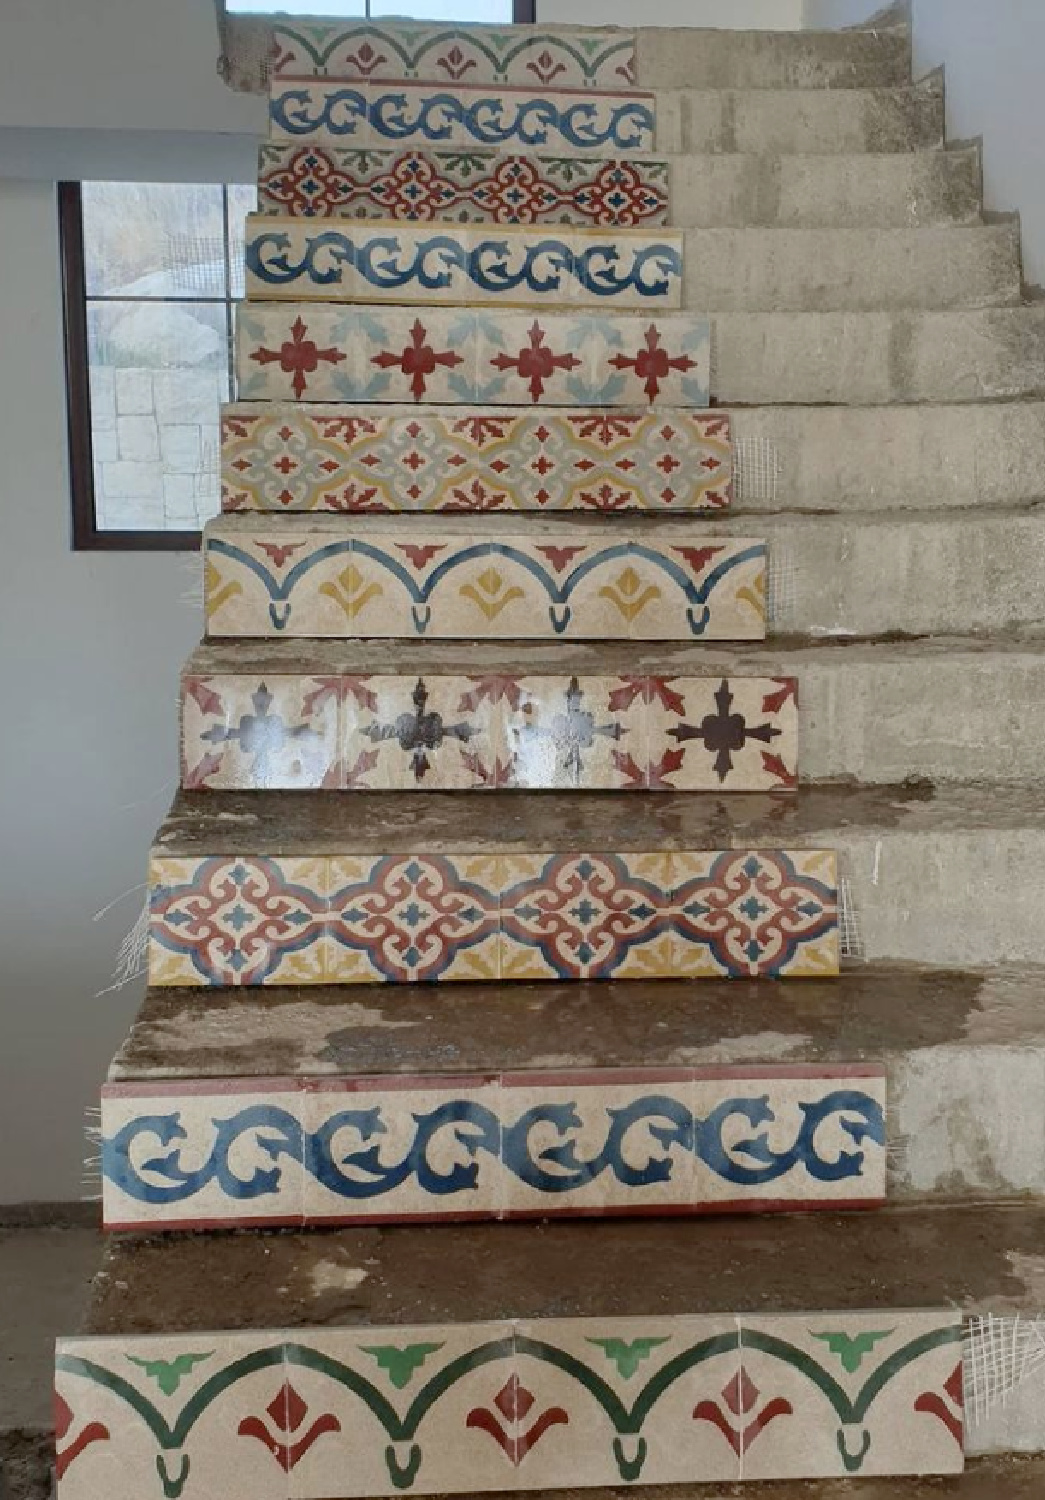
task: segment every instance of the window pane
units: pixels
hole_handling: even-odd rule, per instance
[[[106,302],[88,304],[88,348],[92,419],[96,519],[98,530],[194,530],[218,510],[218,406],[228,398],[228,357],[226,316],[224,304]]]
[[[215,185],[116,183],[84,183],[82,190],[86,283],[88,296],[151,297],[222,297],[226,296],[221,186]]]
[[[257,208],[257,185],[233,185],[228,188],[229,212],[229,261],[232,298],[237,300],[245,298],[245,216]]]
[[[513,20],[513,0],[412,0],[405,8],[410,17],[422,20],[465,22],[479,22],[491,24],[511,24]],[[371,0],[370,13],[372,17],[402,16],[405,11],[401,0]]]

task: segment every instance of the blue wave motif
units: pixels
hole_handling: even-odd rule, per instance
[[[630,291],[649,299],[668,298],[682,275],[682,258],[675,246],[657,241],[632,248],[609,240],[578,249],[562,238],[546,237],[514,248],[508,240],[492,238],[470,245],[449,234],[436,234],[412,246],[404,245],[399,235],[332,229],[308,235],[301,258],[291,258],[291,238],[285,231],[263,229],[246,242],[247,269],[264,284],[281,288],[302,280],[316,286],[341,285],[345,268],[353,269],[367,284],[380,291],[414,290],[446,291],[463,277],[468,285],[461,290],[508,293],[524,289],[533,294],[559,296],[572,285],[595,297],[612,297]]]
[[[779,1120],[767,1094],[729,1097],[702,1119],[666,1092],[642,1097],[620,1108],[607,1108],[603,1144],[591,1156],[582,1156],[578,1136],[584,1126],[590,1139],[593,1118],[584,1119],[577,1102],[537,1104],[511,1122],[472,1100],[451,1099],[426,1114],[413,1114],[414,1138],[399,1160],[384,1160],[381,1139],[390,1131],[382,1106],[335,1112],[314,1131],[307,1131],[293,1112],[275,1105],[253,1105],[213,1124],[214,1136],[207,1158],[191,1169],[182,1160],[183,1145],[189,1142],[191,1159],[199,1161],[199,1140],[191,1140],[179,1112],[139,1116],[102,1141],[103,1176],[133,1200],[157,1206],[184,1203],[214,1183],[229,1200],[247,1202],[279,1194],[283,1182],[282,1160],[302,1165],[305,1172],[338,1197],[359,1203],[379,1199],[412,1182],[437,1201],[476,1192],[480,1185],[481,1157],[487,1157],[516,1179],[550,1198],[559,1198],[608,1175],[627,1187],[642,1189],[671,1182],[679,1156],[693,1157],[720,1180],[744,1188],[775,1183],[799,1168],[815,1181],[833,1184],[862,1177],[868,1146],[885,1146],[885,1126],[881,1105],[864,1090],[846,1088],[797,1106],[800,1119],[791,1146],[774,1150],[765,1127]],[[852,1142],[853,1149],[824,1154],[820,1148],[820,1131],[830,1122]],[[434,1145],[449,1134],[469,1160],[440,1166]],[[249,1147],[272,1162],[240,1175],[233,1165],[234,1156],[243,1159]],[[551,1126],[559,1141],[536,1151],[533,1137],[539,1126],[544,1140]],[[358,1142],[349,1149],[337,1142],[343,1131]],[[751,1133],[737,1135],[736,1120],[746,1121]]]
[[[636,99],[578,101],[562,106],[545,97],[484,95],[470,101],[446,90],[409,95],[401,90],[372,95],[357,87],[316,88],[298,86],[272,92],[269,115],[274,126],[294,139],[323,132],[334,140],[365,138],[371,133],[384,141],[450,143],[458,139],[487,146],[520,145],[532,147],[569,145],[576,149],[614,148],[628,151],[654,149],[655,118],[650,105]]]

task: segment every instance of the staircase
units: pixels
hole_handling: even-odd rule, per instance
[[[103,1212],[112,1237],[83,1332],[58,1346],[58,1500],[344,1500],[361,1496],[712,1485],[779,1479],[781,1497],[925,1496],[921,1475],[991,1499],[1040,1493],[1042,1467],[1007,1459],[1045,1451],[1040,1325],[1045,1146],[1043,652],[1045,305],[1023,294],[1017,223],[983,219],[978,150],[944,144],[942,79],[912,80],[906,19],[888,11],[863,30],[827,34],[495,28],[289,20],[272,28],[270,139],[262,146],[237,337],[238,399],[223,411],[223,512],[203,536],[207,636],[181,675],[181,788],[150,855],[149,994],[102,1091]]]

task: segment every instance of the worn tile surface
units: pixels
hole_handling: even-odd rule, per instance
[[[487,541],[431,526],[409,542],[397,540],[401,532],[347,529],[338,520],[244,522],[236,517],[210,522],[203,537],[207,626],[210,637],[453,638],[519,639],[758,640],[765,638],[765,543],[751,538],[717,537],[698,547],[648,540],[640,530],[573,532],[562,544],[534,540],[534,532],[497,530]]]
[[[399,19],[385,23],[281,19],[273,27],[273,55],[271,71],[276,78],[322,76],[338,79],[420,80],[452,85],[465,80],[475,83],[501,83],[564,88],[618,88],[635,82],[635,32],[624,29],[543,30],[538,27],[446,25]]]
[[[262,212],[308,217],[385,218],[410,221],[632,227],[667,223],[670,183],[668,161],[651,158],[594,158],[462,151],[353,149],[271,143],[260,148],[257,204]]]
[[[411,302],[423,305],[517,305],[558,308],[587,307],[607,312],[619,309],[676,309],[681,306],[683,235],[669,231],[511,226],[412,225],[393,221],[337,223],[252,214],[246,221],[246,288],[248,299],[362,304]]]
[[[582,313],[377,306],[356,308],[320,303],[241,304],[236,315],[237,390],[241,400],[291,400],[523,406],[707,407],[710,399],[710,326],[706,319],[667,313],[602,318]]]
[[[457,81],[451,86],[405,80],[391,85],[380,82],[273,81],[268,105],[271,140],[361,147],[424,146],[536,150],[553,153],[609,156],[655,150],[655,96],[635,91],[602,91],[516,86],[485,87]]]
[[[279,1331],[177,1337],[70,1340],[58,1347],[59,1500],[126,1500],[154,1492],[158,1476],[187,1500],[352,1500],[361,1496],[729,1482],[744,1479],[960,1472],[962,1464],[961,1319],[951,1308],[925,1312],[883,1309],[864,1314],[663,1316]]]
[[[677,410],[670,413],[566,411],[526,412],[491,409],[464,413],[421,409],[384,414],[360,408],[342,413],[321,406],[244,403],[224,407],[222,422],[222,504],[225,511],[413,512],[515,510],[618,512],[627,510],[714,511],[726,509],[733,498],[731,424],[728,414]]]
[[[702,977],[817,977],[839,972],[837,885],[834,854],[824,851],[737,850],[714,853],[501,853],[341,854],[309,860],[241,855],[191,859],[154,855],[150,875],[149,975],[151,984],[203,986],[437,981]]]
[[[885,1196],[885,1076],[881,1067],[820,1067],[533,1072],[471,1077],[435,1076],[218,1080],[108,1085],[102,1099],[103,1208],[108,1228],[392,1221],[453,1218],[804,1209],[875,1204]]]

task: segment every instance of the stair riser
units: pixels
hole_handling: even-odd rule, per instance
[[[103,1215],[108,1229],[160,1229],[537,1217],[804,1211],[877,1206],[886,1199],[885,1075],[879,1067],[860,1065],[800,1067],[533,1073],[464,1078],[403,1076],[324,1079],[231,1079],[216,1083],[108,1085],[102,1098]],[[237,1160],[255,1153],[263,1139],[278,1141],[271,1172],[251,1190],[229,1189],[227,1175]],[[734,1158],[733,1131],[772,1119],[773,1145],[758,1167]],[[179,1144],[163,1169],[141,1163],[170,1138],[172,1128]],[[377,1153],[367,1164],[352,1150],[376,1145]],[[469,1162],[465,1165],[454,1148],[467,1141]]]
[[[603,312],[686,308],[696,312],[767,312],[1004,306],[1019,303],[1021,291],[1019,234],[1014,224],[928,230],[762,229],[614,230],[349,223],[254,215],[246,222],[247,297],[262,301],[358,302],[599,308]]]
[[[745,511],[793,510],[863,512],[974,508],[982,516],[988,507],[1004,507],[1045,497],[1045,406],[1038,402],[943,407],[738,409],[730,414],[737,503]]]
[[[563,538],[566,548],[522,533],[480,543],[465,538],[400,541],[397,534],[354,536],[345,529],[307,532],[292,521],[252,535],[229,519],[212,523],[203,537],[207,626],[210,637],[350,638],[362,634],[387,638],[593,639],[756,640],[765,636],[765,547],[758,539],[739,538],[666,546],[634,536]]]
[[[503,729],[492,729],[500,754],[484,732],[462,745],[451,737],[424,754],[427,766],[419,780],[410,755],[393,740],[375,745],[362,730],[376,715],[353,702],[353,691],[390,695],[384,721],[408,711],[421,663],[397,678],[361,677],[359,664],[331,668],[317,662],[310,675],[269,665],[231,664],[227,672],[190,673],[183,688],[183,786],[216,789],[451,789],[530,785],[640,787],[633,760],[651,765],[650,789],[694,788],[712,790],[784,789],[796,762],[794,717],[801,718],[801,781],[895,785],[910,777],[938,784],[986,781],[1027,785],[1038,779],[1045,736],[1045,662],[1038,653],[975,651],[956,647],[925,653],[903,648],[774,649],[771,642],[764,650],[691,649],[696,659],[659,661],[677,691],[681,681],[672,671],[702,673],[703,696],[709,698],[725,677],[739,698],[750,692],[745,675],[762,671],[778,683],[790,676],[801,685],[801,716],[790,703],[768,718],[787,727],[770,747],[752,743],[732,756],[734,767],[720,783],[710,753],[699,743],[664,738],[671,718],[655,709],[650,738],[643,740],[632,709],[622,713],[609,707],[616,679],[580,673],[586,702],[598,724],[627,726],[621,741],[596,741],[577,770],[549,745],[538,761],[529,751],[514,762]],[[428,675],[449,665],[431,663],[424,678],[448,725],[477,718],[456,711],[475,680],[464,673],[504,674],[505,662],[473,648],[460,677]],[[216,737],[256,733],[254,696],[264,687],[285,729],[255,750]],[[686,722],[700,723],[704,714],[689,709]],[[549,671],[555,662],[541,659],[532,668]],[[683,761],[678,771],[669,770],[671,754]],[[570,677],[553,678],[562,693]]]
[[[222,409],[222,503],[224,511],[389,511],[578,510],[722,510],[732,500],[732,456],[729,415],[692,412],[595,414],[587,411],[533,413],[508,410],[354,409],[333,416],[325,407],[242,403]]]
[[[546,527],[539,542],[505,529],[508,517],[488,516],[486,551],[430,521],[422,533],[396,530],[396,518],[329,518],[325,530],[308,530],[294,519],[231,518],[210,524],[205,535],[209,635],[213,638],[353,638],[376,635],[398,639],[759,640],[767,631],[759,608],[765,553],[768,557],[768,627],[770,635],[871,639],[896,636],[977,635],[1017,631],[1040,634],[1045,627],[1045,600],[1038,585],[1045,563],[1045,521],[1035,512],[987,515],[973,527],[964,515],[852,521],[843,518],[767,516],[758,520],[759,538],[750,536],[750,519],[739,515],[731,522],[658,518],[644,526],[616,521],[600,541],[567,525]],[[410,565],[410,583],[395,576]],[[403,545],[421,548],[412,560]],[[676,563],[689,575],[674,577]]]
[[[261,148],[259,163],[259,210],[275,214],[469,222],[642,226],[668,222],[684,227],[905,228],[978,224],[982,207],[981,157],[977,148],[905,154],[837,157],[725,155],[601,161],[529,155],[477,157],[437,151],[360,151],[268,144]]]
[[[275,78],[321,76],[337,79],[420,79],[448,85],[463,77],[473,82],[609,89],[640,80],[644,87],[823,88],[863,88],[904,84],[911,76],[909,28],[899,25],[852,34],[721,31],[693,32],[687,28],[606,29],[548,27],[522,32],[510,27],[463,28],[410,22],[313,25],[291,21],[272,26],[274,64],[270,71]]]
[[[399,108],[403,85],[292,83],[273,93],[270,139],[345,148],[430,147],[535,151],[547,154],[609,156],[639,152],[765,155],[888,153],[933,149],[944,145],[943,92],[937,79],[914,88],[874,92],[700,91],[592,95],[480,88],[407,85],[407,106]]]
[[[662,313],[608,320],[594,314],[410,307],[350,308],[319,303],[241,304],[236,317],[237,390],[241,399],[445,404],[637,408],[652,404],[703,408],[709,403],[710,326],[705,319]]]
[[[146,1493],[157,1473],[185,1472],[185,1500],[257,1500],[258,1496],[324,1495],[334,1500],[416,1491],[431,1494],[601,1487],[616,1491],[626,1482],[652,1485],[851,1475],[960,1472],[964,1464],[960,1381],[962,1321],[955,1311],[889,1310],[864,1313],[617,1318],[278,1331],[273,1329],[229,1335],[72,1340],[59,1344],[57,1385],[70,1436],[90,1432],[60,1499],[107,1500],[120,1493]],[[187,1429],[183,1449],[154,1450],[169,1421]],[[175,1385],[172,1401],[155,1387],[165,1377]],[[196,1421],[180,1418],[192,1402]]]
[[[767,791],[791,788],[797,779],[797,683],[792,679],[528,677],[518,674],[488,678],[430,675],[314,677],[249,674],[202,676],[190,673],[182,682],[182,785],[188,788],[241,789],[448,790],[477,788]]]
[[[255,215],[246,224],[246,283],[248,298],[262,300],[478,306],[584,307],[602,312],[677,309],[682,305],[682,235],[671,231],[498,227],[337,224]]]
[[[343,984],[648,977],[821,977],[838,971],[838,928],[834,855],[818,849],[795,856],[779,852],[555,855],[526,853],[375,856],[349,853],[312,858],[257,858],[246,845],[228,857],[176,859],[156,850],[150,871],[150,983],[161,985]],[[713,908],[727,904],[734,918],[724,930]]]
[[[707,322],[685,315],[621,314],[613,325],[625,348],[578,335],[579,315],[540,313],[539,325],[557,356],[581,349],[573,369],[558,369],[537,383],[536,404],[530,378],[491,362],[509,351],[511,358],[530,345],[535,312],[493,310],[481,315],[409,308],[357,310],[325,304],[250,304],[237,315],[237,374],[240,399],[329,401],[341,403],[409,401],[415,389],[420,403],[633,407],[655,401],[658,406],[706,406],[708,385]],[[709,321],[713,352],[710,387],[717,404],[851,406],[998,401],[1045,395],[1045,307],[1036,303],[1016,308],[923,312],[719,313]],[[373,365],[374,358],[401,357],[419,321],[434,351],[465,351],[452,369],[440,365],[430,373],[403,372],[401,364]],[[669,371],[655,381],[656,391],[630,366],[622,370],[613,359],[639,356],[652,323],[670,357],[690,361],[684,371]],[[318,364],[303,364],[292,330],[297,322],[303,330],[298,341],[316,345]],[[479,315],[497,337],[476,328]]]

